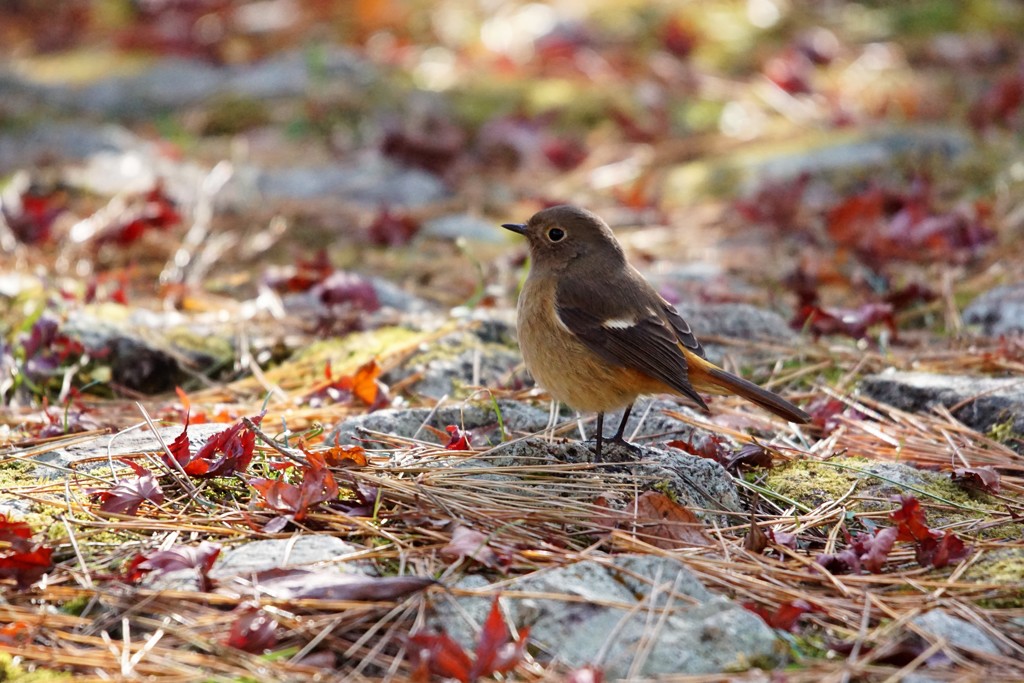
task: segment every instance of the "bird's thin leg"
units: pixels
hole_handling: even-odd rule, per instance
[[[603,424],[604,416],[603,412],[597,412],[596,438],[595,436],[596,443],[594,459],[594,462],[601,462],[602,456]]]
[[[626,423],[630,421],[630,415],[633,411],[633,403],[630,403],[623,412],[623,421],[618,424],[618,430],[610,439],[616,443],[625,443],[629,445],[623,435],[626,431]]]

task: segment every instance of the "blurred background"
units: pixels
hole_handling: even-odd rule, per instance
[[[453,307],[508,309],[513,305],[526,251],[495,225],[525,219],[542,207],[567,201],[599,211],[617,231],[632,257],[672,301],[747,303],[773,309],[799,330],[886,342],[898,330],[959,331],[958,307],[985,288],[1016,277],[1024,208],[1022,4],[1005,0],[878,2],[755,0],[673,2],[308,0],[6,0],[0,4],[0,233],[9,300],[36,296],[36,305],[11,308],[3,334],[27,330],[57,290],[68,301],[250,321],[272,341],[281,328],[324,335],[374,327],[377,308],[448,311]],[[308,290],[318,295],[301,307],[287,297]]]

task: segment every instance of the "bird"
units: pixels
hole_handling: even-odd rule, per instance
[[[623,438],[626,424],[638,395],[673,394],[689,398],[705,412],[711,412],[699,392],[738,395],[793,423],[808,423],[811,416],[789,401],[710,362],[690,326],[627,259],[622,248],[606,222],[588,210],[570,205],[558,205],[538,211],[525,223],[506,223],[501,226],[526,238],[530,256],[530,268],[519,295],[517,307],[517,335],[524,362],[535,381],[555,399],[580,412],[596,412],[597,418],[594,461],[601,461],[604,413],[625,408],[618,429],[608,441],[636,449]]]

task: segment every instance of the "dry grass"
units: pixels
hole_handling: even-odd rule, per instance
[[[709,587],[769,609],[803,599],[817,608],[806,616],[792,650],[800,667],[785,674],[790,681],[900,680],[939,654],[949,658],[948,667],[926,669],[937,680],[1024,680],[1020,585],[967,575],[993,552],[1024,548],[1018,532],[985,536],[984,530],[1019,528],[1024,457],[960,424],[946,410],[922,416],[818,387],[814,392],[831,392],[866,417],[845,419],[823,440],[801,430],[769,432],[773,422],[728,399],[716,403],[716,421],[697,425],[746,441],[750,430],[777,434],[771,444],[782,459],[827,462],[838,453],[853,452],[868,459],[898,461],[929,469],[990,465],[1001,470],[1003,490],[991,512],[956,530],[972,544],[972,553],[960,564],[935,571],[919,567],[910,551],[897,547],[882,574],[832,575],[813,563],[814,554],[843,546],[842,531],[869,517],[884,523],[884,513],[858,512],[848,494],[813,508],[799,509],[760,495],[751,498],[754,524],[797,534],[798,550],[775,545],[758,554],[743,547],[750,522],[737,519],[733,527],[708,529],[713,544],[665,551],[642,524],[610,529],[595,499],[611,492],[628,500],[650,484],[589,464],[493,466],[489,451],[457,455],[426,443],[382,436],[382,448],[366,467],[343,473],[379,491],[376,516],[359,518],[325,507],[297,524],[299,532],[340,537],[363,549],[342,561],[372,561],[387,574],[440,577],[441,584],[426,593],[389,601],[281,599],[239,591],[152,590],[112,579],[121,566],[140,551],[203,539],[229,546],[260,538],[290,538],[294,532],[271,534],[260,529],[272,515],[249,504],[250,490],[237,484],[185,486],[168,471],[162,479],[169,499],[137,516],[104,514],[90,499],[86,490],[114,482],[114,472],[77,465],[66,478],[22,486],[6,492],[41,509],[50,519],[57,568],[43,582],[27,592],[5,586],[0,622],[25,624],[29,640],[0,643],[0,651],[18,655],[24,664],[74,671],[80,680],[141,677],[155,681],[251,679],[265,681],[307,680],[322,669],[302,663],[310,652],[332,652],[338,672],[355,679],[408,675],[401,637],[421,623],[429,596],[474,567],[439,555],[458,523],[487,534],[489,545],[508,560],[507,576],[625,551],[679,558]],[[279,621],[281,637],[274,657],[251,655],[222,644],[235,616],[231,610],[255,599]],[[1004,654],[967,653],[921,631],[911,619],[936,607],[976,625],[1001,647]],[[850,377],[900,359],[836,354],[820,357],[804,348],[804,368],[844,367]],[[1,455],[6,464],[98,436],[88,433],[9,449]],[[519,667],[524,679],[558,679],[558,672],[531,661]],[[993,366],[992,352],[966,358],[959,352],[960,367]],[[798,384],[807,376],[798,370],[776,376],[774,383]],[[948,509],[944,501],[921,497],[928,514]],[[918,357],[918,365],[941,367],[944,355]],[[476,465],[454,468],[444,463],[470,457]],[[916,649],[898,645],[915,636],[926,640]],[[1020,359],[1003,357],[996,363],[1014,367]],[[678,681],[726,679],[680,676]],[[759,680],[752,673],[727,680]],[[277,455],[267,448],[256,461]]]

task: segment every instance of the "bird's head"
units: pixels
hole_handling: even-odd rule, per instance
[[[524,224],[507,223],[502,227],[527,237],[533,269],[542,271],[553,270],[557,271],[584,265],[591,267],[611,267],[624,263],[624,256],[621,248],[608,225],[599,217],[590,211],[570,205],[560,205],[545,209],[535,214]]]

